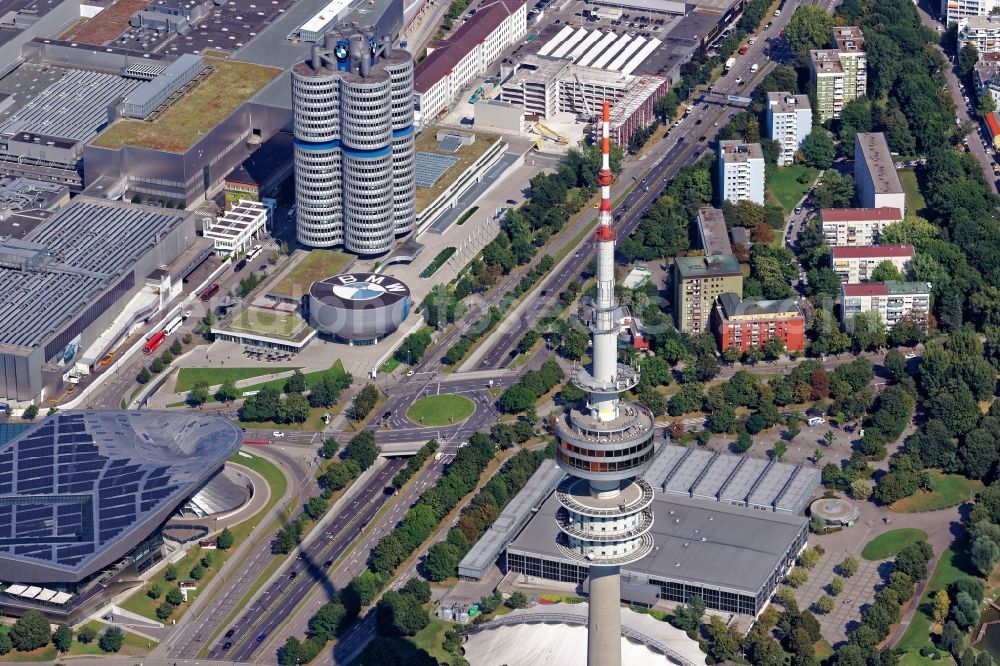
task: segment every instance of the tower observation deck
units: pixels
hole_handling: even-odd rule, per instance
[[[617,329],[613,315],[618,304],[614,292],[614,256],[616,233],[612,226],[610,187],[614,181],[609,164],[609,103],[603,102],[602,168],[597,179],[602,191],[599,225],[593,237],[597,245],[597,292],[590,322],[593,344],[591,368],[576,370],[571,380],[590,395],[585,411],[571,410],[557,421],[557,462],[569,475],[558,487],[556,496],[561,506],[555,517],[560,530],[558,548],[564,555],[589,566],[590,594],[588,637],[588,666],[621,666],[620,585],[620,566],[630,564],[649,554],[654,544],[649,532],[653,524],[651,487],[638,476],[647,468],[654,454],[652,413],[643,406],[620,399],[620,393],[638,384],[639,371],[617,361]]]

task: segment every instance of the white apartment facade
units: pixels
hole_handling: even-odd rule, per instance
[[[975,16],[964,19],[959,23],[959,34],[958,38],[961,43],[971,44],[975,46],[980,54],[1000,52],[1000,15],[991,14],[980,16]]]
[[[784,166],[794,162],[795,155],[812,129],[812,111],[808,95],[794,95],[784,92],[770,92],[767,96],[768,103],[767,122],[770,139],[779,141],[780,149],[777,160],[778,166]]]
[[[941,5],[940,14],[946,26],[953,22],[961,24],[964,20],[974,17],[985,16],[989,14],[995,9],[1000,8],[1000,0],[941,0]]]
[[[863,246],[835,246],[831,248],[831,266],[841,283],[851,283],[868,282],[873,271],[885,261],[890,262],[901,274],[905,275],[914,256],[914,249],[912,245],[867,245]]]
[[[718,174],[722,201],[729,201],[733,203],[743,200],[748,200],[761,205],[764,205],[765,166],[762,149],[759,143],[749,143],[739,140],[719,141]]]
[[[876,244],[885,228],[894,223],[902,220],[903,214],[899,208],[878,208],[820,209],[820,225],[827,244],[832,247],[841,246],[855,247],[860,246],[868,246]]]
[[[841,293],[842,313],[842,323],[846,331],[853,331],[853,321],[856,316],[864,312],[877,311],[887,331],[905,318],[910,318],[926,330],[928,322],[927,315],[930,302],[931,284],[926,282],[886,282],[879,283],[843,284]]]
[[[417,124],[423,126],[431,122],[455,100],[475,79],[484,75],[505,49],[523,38],[527,30],[527,8],[524,0],[496,0],[479,7],[478,11],[444,42],[432,45],[426,58],[416,65],[414,72],[414,108]]]

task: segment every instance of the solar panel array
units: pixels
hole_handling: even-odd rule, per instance
[[[233,425],[223,419],[170,414],[165,417],[156,413],[70,412],[51,416],[36,427],[0,446],[0,571],[4,555],[35,559],[73,569],[108,545],[120,539],[139,522],[164,508],[164,504],[178,505],[192,488],[192,484],[214,471],[238,445],[241,438]]]
[[[48,265],[46,271],[28,271],[0,268],[0,343],[26,347],[38,346],[86,306],[94,303],[103,291],[121,279],[158,240],[188,217],[189,213],[143,208],[120,203],[88,201],[76,199],[26,237],[24,241],[43,245],[56,261]],[[0,243],[0,254],[4,253],[4,243]]]
[[[438,150],[450,152],[455,152],[462,146],[462,141],[460,137],[453,135],[447,135],[438,143]]]
[[[415,169],[415,184],[420,187],[432,187],[441,176],[452,166],[457,163],[459,158],[435,153],[421,151],[416,153],[414,171]]]

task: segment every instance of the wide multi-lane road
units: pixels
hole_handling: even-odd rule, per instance
[[[263,590],[262,594],[254,599],[247,610],[226,633],[221,645],[211,646],[207,658],[250,662],[265,639],[284,623],[291,613],[305,598],[316,584],[330,585],[326,574],[337,559],[345,553],[364,527],[371,521],[384,504],[385,490],[393,477],[404,465],[404,460],[391,460],[370,479],[346,507],[302,548],[298,558]]]

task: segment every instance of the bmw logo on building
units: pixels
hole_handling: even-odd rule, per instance
[[[309,293],[309,313],[311,326],[321,333],[329,335],[353,345],[364,344],[374,344],[396,330],[408,316],[410,307],[410,290],[404,283],[394,277],[372,273],[348,273],[330,277],[312,284]]]

